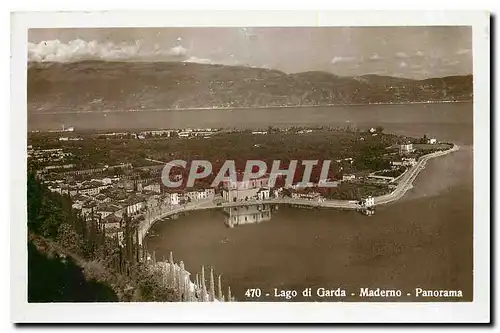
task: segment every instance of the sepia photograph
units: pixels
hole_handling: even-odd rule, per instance
[[[24,37],[24,74],[12,80],[18,80],[25,109],[18,128],[26,138],[19,153],[25,161],[19,165],[25,220],[16,218],[26,255],[19,264],[26,271],[23,283],[27,306],[85,303],[165,304],[170,303],[249,303],[272,311],[269,306],[294,303],[341,308],[348,305],[418,304],[422,307],[451,306],[455,303],[477,304],[478,282],[489,290],[488,272],[474,266],[480,262],[489,269],[489,200],[477,216],[478,181],[489,189],[489,89],[484,80],[479,94],[476,61],[489,62],[488,15],[476,15],[484,48],[478,52],[474,24],[426,24],[353,24],[364,15],[353,13],[351,25],[258,23],[255,12],[247,24],[196,25],[152,26],[114,26],[84,17],[90,25],[63,26],[46,24],[29,26]],[[483,239],[483,261],[477,262],[477,240]],[[485,306],[479,318],[489,317]],[[477,181],[476,171],[488,178]]]

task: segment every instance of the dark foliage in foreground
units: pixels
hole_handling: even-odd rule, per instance
[[[39,251],[33,243],[29,241],[28,246],[28,302],[97,302],[101,301],[110,302],[118,301],[118,297],[110,287],[106,284],[91,280],[87,280],[83,272],[82,268],[77,265],[71,257],[61,257],[57,255],[50,257]]]
[[[125,214],[124,221],[124,244],[120,246],[117,238],[106,236],[100,220],[91,216],[89,221],[71,209],[71,197],[50,192],[44,184],[34,176],[33,172],[28,173],[28,249],[29,253],[28,268],[28,300],[35,302],[54,302],[65,301],[69,302],[102,301],[178,301],[178,294],[174,289],[166,288],[159,284],[158,277],[150,275],[148,264],[139,261],[139,250],[137,246],[135,227],[131,220]]]

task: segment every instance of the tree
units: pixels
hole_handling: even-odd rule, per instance
[[[58,228],[56,241],[65,249],[72,253],[77,254],[81,254],[81,250],[83,246],[83,242],[82,238],[72,227],[72,226],[66,223],[62,223]]]
[[[377,134],[378,133],[382,133],[384,129],[382,126],[377,126],[376,129]]]
[[[40,183],[37,181],[34,173],[30,172],[28,175],[27,190],[27,199],[28,221],[28,229],[35,232],[39,232],[41,222],[39,214],[41,209],[43,192]]]

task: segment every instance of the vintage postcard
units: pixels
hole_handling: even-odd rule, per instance
[[[134,14],[108,13],[15,13],[12,17],[12,85],[13,205],[12,230],[13,322],[216,322],[489,322],[489,16],[481,12],[378,12],[147,12]]]

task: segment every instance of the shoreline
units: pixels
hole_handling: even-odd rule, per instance
[[[421,171],[425,169],[425,166],[429,160],[437,157],[444,156],[448,154],[459,150],[460,146],[454,144],[454,146],[448,150],[435,152],[422,156],[420,160],[411,168],[406,171],[400,178],[406,178],[399,182],[395,190],[388,194],[380,196],[374,198],[375,200],[375,205],[381,205],[390,203],[399,200],[412,188],[414,183]]]
[[[312,201],[303,199],[281,198],[276,199],[247,201],[243,202],[225,202],[220,205],[214,204],[212,198],[208,201],[196,202],[169,210],[166,210],[155,216],[150,216],[139,225],[139,244],[142,244],[151,227],[158,221],[173,215],[191,211],[254,205],[274,204],[308,206],[320,208],[328,208],[354,210],[361,208],[356,200],[338,200]],[[409,169],[400,177],[404,179],[399,182],[395,190],[388,194],[380,196],[374,197],[374,206],[388,204],[402,199],[407,192],[413,187],[413,183],[424,168],[428,160],[448,154],[459,150],[461,146],[455,145],[451,148],[444,151],[439,151],[422,156],[415,166]]]
[[[438,104],[461,103],[472,103],[474,100],[465,100],[461,101],[425,101],[403,102],[391,102],[369,103],[332,104],[312,105],[296,105],[290,106],[286,105],[280,106],[279,105],[273,106],[256,106],[224,107],[203,107],[181,108],[143,109],[121,110],[98,110],[59,112],[28,111],[28,115],[32,116],[55,115],[87,114],[125,113],[136,112],[134,113],[147,112],[164,112],[187,111],[206,111],[210,110],[215,111],[241,110],[258,109],[307,108],[335,107],[366,106],[403,105],[426,104]]]

